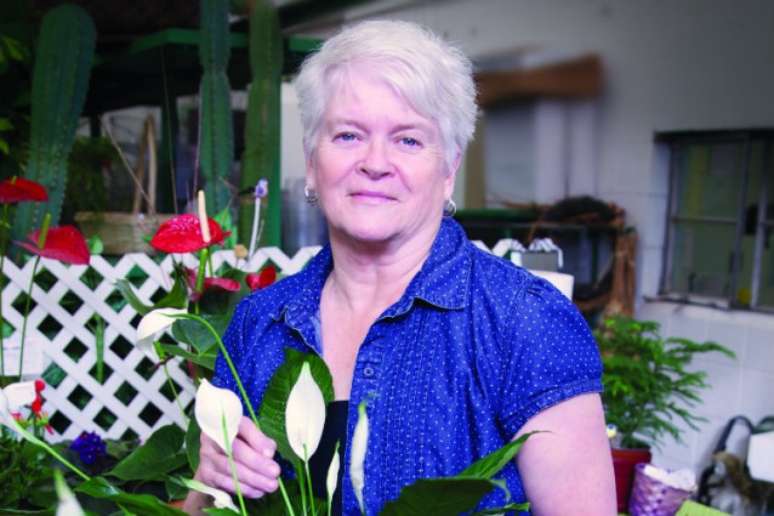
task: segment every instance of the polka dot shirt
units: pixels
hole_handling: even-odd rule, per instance
[[[348,418],[348,437],[353,434],[359,401],[367,399],[370,430],[365,466],[365,502],[368,515],[377,514],[384,504],[398,497],[401,488],[419,478],[453,475],[508,442],[529,418],[554,404],[583,393],[601,391],[601,363],[596,345],[585,321],[571,302],[549,283],[508,262],[476,248],[455,221],[445,218],[426,261],[401,298],[378,318],[368,332],[358,352],[353,376]],[[323,284],[333,266],[330,248],[324,247],[303,270],[245,298],[237,308],[224,339],[256,410],[271,376],[283,360],[285,347],[322,355],[317,316]],[[349,446],[344,450],[343,514],[360,514],[347,470]],[[520,475],[513,462],[500,473],[516,503],[525,500]],[[217,359],[215,384],[237,390],[222,356]],[[502,490],[496,490],[485,497],[478,509],[504,505]]]

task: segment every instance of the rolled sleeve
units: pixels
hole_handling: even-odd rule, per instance
[[[513,323],[505,338],[507,355],[504,359],[504,376],[500,409],[500,424],[507,435],[515,435],[528,420],[538,413],[565,400],[584,393],[602,391],[602,365],[597,345],[586,322],[575,306],[552,285],[541,278],[532,278],[523,290],[516,295],[513,308]]]

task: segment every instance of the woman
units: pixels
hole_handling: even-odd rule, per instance
[[[522,433],[537,429],[551,431],[534,436],[502,474],[515,501],[529,498],[535,514],[614,514],[611,462],[599,396],[601,367],[596,345],[578,311],[554,287],[507,262],[476,249],[451,217],[455,173],[473,132],[476,110],[470,62],[459,52],[424,29],[406,22],[365,22],[339,33],[304,63],[296,82],[302,116],[307,167],[307,201],[318,204],[329,224],[330,243],[301,272],[247,298],[239,306],[225,337],[249,396],[257,404],[286,347],[320,354],[331,370],[339,414],[326,421],[326,434],[345,439],[353,432],[359,402],[367,398],[370,430],[365,472],[367,514],[375,514],[406,485],[421,477],[451,475]],[[234,449],[243,494],[254,498],[277,489],[278,464],[273,460],[275,444],[244,418]],[[226,457],[203,435],[198,480],[233,492]],[[341,492],[344,514],[359,514],[348,473],[349,447],[344,446]],[[215,381],[234,389],[230,374],[220,359]],[[194,512],[204,502],[199,495],[191,494],[186,508]],[[502,504],[501,493],[491,493],[481,506]]]

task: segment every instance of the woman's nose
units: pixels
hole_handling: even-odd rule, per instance
[[[392,173],[392,165],[389,158],[386,146],[383,142],[378,141],[374,138],[368,145],[366,152],[359,166],[359,170],[372,178],[376,179]]]

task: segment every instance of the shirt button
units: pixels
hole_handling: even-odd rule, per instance
[[[366,366],[363,370],[363,376],[367,378],[369,378],[373,377],[375,373],[374,369],[370,366]]]

